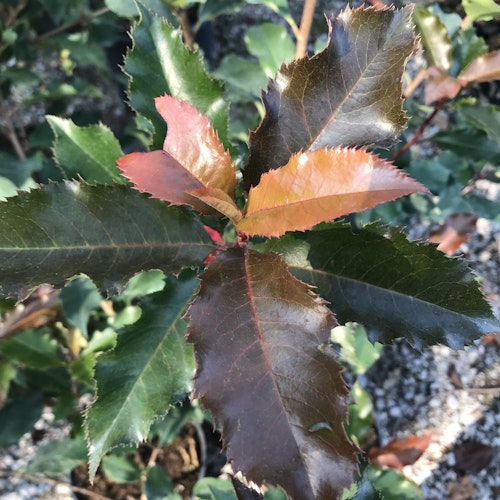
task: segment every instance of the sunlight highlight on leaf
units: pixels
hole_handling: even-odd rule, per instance
[[[258,185],[250,190],[245,217],[237,225],[238,230],[250,235],[279,236],[288,231],[309,229],[319,222],[328,221],[347,214],[361,211],[414,192],[426,193],[427,189],[388,162],[363,150],[345,148],[327,149],[294,155],[285,167],[265,173]]]

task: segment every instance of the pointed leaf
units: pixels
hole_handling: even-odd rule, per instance
[[[186,102],[180,101],[167,95],[155,99],[156,108],[168,125],[168,130],[163,149],[169,153],[206,187],[217,188],[225,191],[228,195],[233,196],[236,184],[236,174],[230,155],[221,143],[208,117],[200,113],[197,108]]]
[[[293,274],[299,278],[317,287],[319,294],[329,301],[340,322],[357,321],[366,327],[372,341],[388,342],[402,337],[418,348],[438,344],[442,344],[458,349],[485,334],[499,330],[500,322],[494,318],[473,274],[462,259],[449,259],[432,245],[408,241],[403,233],[374,224],[367,226],[358,234],[353,234],[348,224],[329,224],[325,229],[283,238],[277,242],[266,245],[266,249],[283,252]]]
[[[188,341],[193,342],[198,367],[194,394],[213,414],[216,422],[222,426],[222,436],[234,471],[241,471],[250,480],[281,485],[291,497],[305,499],[331,499],[340,496],[344,487],[351,485],[353,473],[357,470],[356,447],[348,441],[343,427],[350,399],[341,375],[341,367],[333,358],[332,351],[323,345],[328,339],[335,320],[322,301],[307,286],[291,276],[281,258],[275,254],[264,254],[237,248],[221,253],[205,270],[199,295],[189,310],[190,320]]]
[[[203,184],[166,151],[154,151],[146,153],[131,153],[120,158],[117,163],[118,168],[122,170],[124,176],[135,184],[134,189],[150,194],[153,198],[157,198],[168,202],[173,205],[188,205],[205,214],[213,214],[213,210],[197,198],[189,194],[191,190],[203,188]]]
[[[124,182],[116,166],[116,160],[123,154],[118,141],[110,129],[102,124],[85,127],[80,127],[74,124],[72,120],[62,118],[54,116],[46,116],[47,120],[55,134],[54,153],[56,161],[68,179],[82,178],[89,182]]]
[[[57,287],[62,286],[66,280],[76,274],[85,273],[102,289],[112,292],[119,290],[133,274],[141,270],[160,269],[168,273],[177,273],[184,267],[200,265],[213,248],[210,238],[201,224],[180,209],[149,199],[125,186],[91,186],[81,183],[67,183],[61,184],[52,184],[28,193],[22,193],[6,202],[0,203],[0,260],[3,264],[0,279],[0,292],[6,294],[16,294],[22,297],[34,287],[42,283],[50,283]]]
[[[264,23],[256,26],[252,26],[245,32],[245,43],[249,52],[256,57],[262,69],[269,78],[273,78],[281,65],[292,60],[295,53],[295,45],[285,27],[272,23]]]
[[[486,54],[482,55],[473,60],[459,75],[458,79],[467,83],[474,83],[487,82],[500,79],[500,49]]]
[[[345,148],[327,149],[294,155],[285,167],[265,173],[256,187],[251,188],[248,198],[247,211],[244,218],[237,226],[238,230],[251,235],[279,236],[290,230],[306,230],[320,222],[330,220],[354,212],[358,212],[414,192],[427,192],[426,188],[387,162],[365,151]]]
[[[124,70],[130,78],[128,94],[131,107],[150,121],[153,125],[153,149],[160,149],[165,136],[166,125],[155,109],[153,98],[167,93],[181,100],[189,102],[203,113],[208,115],[223,144],[228,145],[228,106],[223,97],[223,87],[206,73],[199,53],[188,50],[183,43],[179,31],[138,3],[141,18],[134,26],[132,33],[133,45],[125,60]]]
[[[450,68],[452,56],[452,47],[446,26],[444,25],[439,16],[423,7],[419,6],[414,9],[413,17],[416,27],[421,37],[422,43],[424,47],[424,54],[428,62],[429,66],[437,66],[446,70]]]
[[[245,186],[256,185],[262,173],[285,165],[292,154],[307,150],[313,150],[341,145],[347,146],[391,143],[400,134],[406,121],[405,113],[402,109],[402,94],[401,79],[405,61],[415,48],[415,38],[411,25],[411,8],[406,7],[401,10],[362,8],[354,10],[348,7],[334,19],[330,19],[330,38],[325,50],[311,58],[302,58],[282,67],[262,97],[267,112],[260,126],[250,137],[250,156],[248,165],[244,171]]]
[[[230,198],[223,190],[212,188],[203,188],[190,191],[187,193],[197,198],[202,202],[218,211],[221,214],[227,217],[235,224],[239,222],[243,216],[242,212],[238,208],[232,198]]]
[[[108,450],[120,444],[138,443],[146,438],[153,420],[166,412],[171,405],[176,402],[190,390],[194,369],[191,347],[185,344],[186,323],[183,314],[198,285],[198,281],[192,277],[182,279],[168,278],[165,290],[149,297],[144,302],[141,318],[136,323],[125,328],[119,336],[114,350],[99,357],[96,367],[97,397],[86,413],[85,425],[90,454],[89,464],[90,476],[92,479],[102,457]]]
[[[467,16],[470,18],[470,23],[478,19],[485,19],[487,20],[492,19],[493,16],[500,16],[500,6],[493,0],[463,0],[462,4]]]

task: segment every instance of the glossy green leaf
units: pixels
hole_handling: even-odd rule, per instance
[[[462,259],[449,259],[433,245],[408,241],[402,232],[375,224],[367,226],[357,234],[353,234],[349,225],[339,223],[326,226],[323,230],[312,231],[305,234],[297,233],[292,237],[268,244],[265,248],[282,252],[289,263],[291,272],[300,279],[317,287],[318,293],[328,301],[340,322],[357,321],[365,326],[372,341],[389,342],[396,338],[404,338],[418,348],[442,343],[458,350],[485,334],[498,331],[500,322],[495,319],[487,302],[481,292],[473,274]]]
[[[494,141],[498,144],[500,144],[500,107],[492,104],[485,106],[486,105],[462,103],[458,102],[455,107],[465,119],[470,124],[479,129],[485,132],[490,140]]]
[[[83,273],[90,277],[100,289],[110,292],[119,291],[131,276],[141,270],[160,269],[167,273],[178,273],[182,268],[200,265],[213,248],[210,238],[200,223],[184,211],[156,200],[152,200],[122,185],[107,186],[67,182],[63,184],[53,184],[20,195],[0,204],[0,260],[2,264],[0,291],[5,294],[24,296],[34,287],[42,283],[49,283],[58,287],[74,275]]]
[[[96,367],[97,397],[87,411],[85,421],[86,434],[89,445],[89,458],[90,475],[93,479],[101,458],[106,452],[120,444],[138,443],[146,438],[153,420],[159,415],[166,413],[169,407],[190,391],[194,368],[191,348],[185,344],[186,321],[182,317],[198,285],[196,278],[185,277],[177,279],[169,278],[164,291],[145,298],[141,317],[138,322],[125,328],[119,336],[114,350],[99,357]]]
[[[316,498],[335,498],[350,484],[357,469],[357,449],[346,437],[343,426],[349,398],[334,352],[325,345],[336,322],[322,300],[306,285],[292,277],[281,257],[272,253],[259,253],[238,247],[219,254],[204,272],[199,293],[189,311],[190,320],[188,341],[193,343],[197,362],[194,396],[213,414],[216,424],[222,426],[222,436],[233,470],[241,471],[246,478],[258,483],[266,482],[281,485],[291,497],[312,500]]]
[[[61,292],[60,297],[63,312],[65,317],[71,324],[79,329],[86,338],[87,336],[87,325],[91,314],[99,307],[102,297],[93,283],[87,278],[83,277],[79,277],[67,284]]]
[[[265,74],[270,78],[275,77],[277,71],[283,63],[287,63],[291,61],[295,54],[295,45],[287,31],[283,26],[271,23],[265,23],[248,28],[245,34],[245,41],[248,51],[257,58],[260,65]]]
[[[205,0],[199,3],[201,3],[198,15],[198,26],[205,22],[212,20],[218,16],[224,14],[233,14],[238,12],[242,6],[246,3],[245,0]]]
[[[38,329],[28,329],[21,332],[9,339],[0,343],[0,353],[5,356],[10,360],[31,368],[40,369],[45,369],[64,365],[64,359],[56,341],[49,334]]]
[[[85,441],[81,434],[74,438],[65,438],[60,441],[52,441],[38,448],[35,455],[30,461],[25,469],[25,473],[30,474],[42,474],[48,476],[52,475],[69,474],[77,466],[87,461],[87,449]]]
[[[338,146],[359,146],[371,144],[390,144],[397,138],[406,122],[406,117],[402,107],[402,94],[401,79],[406,59],[414,51],[416,42],[411,23],[411,8],[374,10],[361,8],[354,10],[348,7],[335,18],[329,20],[330,30],[329,42],[325,50],[311,58],[306,57],[281,67],[275,79],[271,81],[262,96],[266,113],[259,127],[250,137],[250,158],[243,172],[246,189],[257,184],[262,173],[286,165],[292,153]]]
[[[232,482],[228,479],[209,477],[205,477],[196,483],[193,492],[197,499],[204,500],[237,500],[237,498]]]
[[[255,100],[260,96],[260,90],[267,84],[267,79],[261,68],[257,62],[237,56],[232,53],[223,58],[219,65],[213,72],[214,76],[224,81],[229,96],[233,102],[243,102]]]
[[[172,481],[168,476],[165,468],[156,464],[154,466],[148,468],[146,481],[144,485],[143,490],[147,500],[182,500],[181,495],[174,491],[174,487]]]
[[[106,6],[116,14],[123,17],[132,18],[136,17],[139,13],[136,5],[135,0],[105,0]]]
[[[153,149],[161,149],[166,133],[165,123],[155,109],[154,98],[167,93],[194,106],[202,113],[208,115],[223,144],[228,147],[228,106],[223,97],[223,86],[208,75],[204,68],[200,53],[188,50],[183,43],[179,31],[162,19],[139,5],[141,15],[132,32],[133,45],[125,60],[124,70],[130,78],[128,93],[130,103],[133,109],[149,120],[154,126]]]
[[[493,0],[462,0],[462,5],[471,23],[479,19],[486,20],[490,20],[494,17],[500,16],[500,6]]]
[[[116,160],[123,154],[118,141],[110,130],[102,124],[85,127],[79,127],[70,120],[54,116],[46,116],[55,136],[54,153],[56,161],[68,179],[75,179],[80,177],[89,182],[107,183],[112,182],[125,182],[116,166]]]
[[[423,7],[420,6],[415,8],[413,15],[413,19],[415,23],[417,30],[421,37],[421,42],[424,48],[424,54],[429,65],[434,66],[438,66],[444,69],[449,69],[451,64],[452,47],[448,32],[445,26],[442,22],[439,16]]]
[[[4,197],[11,196],[15,194],[12,190],[28,190],[37,186],[32,177],[33,172],[40,170],[42,166],[43,156],[38,153],[24,160],[22,160],[7,153],[0,151],[0,180],[5,181],[9,181],[11,188],[8,194],[5,189],[0,186],[0,197]]]
[[[440,132],[436,134],[432,137],[432,142],[439,147],[444,150],[448,149],[460,157],[464,157],[483,162],[489,161],[495,163],[500,162],[500,151],[497,143],[489,139],[484,132],[475,128],[458,128],[453,130]]]
[[[134,462],[132,458],[122,453],[117,455],[113,454],[103,457],[102,462],[102,468],[107,478],[112,481],[120,484],[138,482],[141,476],[141,471],[137,463]]]

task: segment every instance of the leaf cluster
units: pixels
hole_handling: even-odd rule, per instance
[[[6,200],[0,204],[0,292],[31,301],[16,310],[6,298],[0,340],[0,387],[4,394],[20,393],[0,411],[0,419],[9,423],[11,440],[30,428],[43,406],[42,396],[54,398],[56,417],[74,420],[73,435],[49,453],[65,457],[53,464],[32,463],[31,471],[61,472],[83,461],[86,441],[91,479],[101,465],[111,478],[140,478],[144,491],[171,490],[170,480],[156,465],[130,471],[130,459],[112,450],[121,445],[135,445],[153,436],[168,442],[185,422],[209,418],[220,431],[229,463],[248,480],[271,487],[264,498],[365,498],[389,488],[374,469],[359,467],[359,453],[370,418],[370,408],[360,387],[347,388],[341,360],[347,357],[355,373],[362,373],[373,359],[368,341],[355,344],[354,353],[338,352],[339,327],[351,341],[360,332],[348,322],[363,324],[372,342],[388,343],[401,336],[419,348],[440,343],[459,349],[499,326],[464,260],[449,259],[429,243],[409,241],[401,229],[375,222],[361,225],[384,203],[411,195],[428,200],[428,188],[436,194],[484,168],[483,161],[496,161],[497,151],[485,156],[495,137],[495,119],[473,100],[456,101],[458,135],[437,134],[432,142],[443,147],[441,171],[415,159],[400,169],[380,148],[394,148],[408,121],[401,82],[407,61],[416,51],[418,41],[411,22],[416,21],[423,39],[446,35],[435,14],[406,8],[347,8],[327,18],[328,40],[324,49],[311,56],[293,53],[295,45],[284,28],[267,24],[250,28],[244,41],[257,63],[228,54],[210,74],[199,51],[189,47],[202,23],[239,8],[243,1],[207,1],[200,6],[194,27],[186,25],[188,1],[108,2],[104,16],[119,15],[133,20],[130,45],[123,65],[128,103],[134,113],[129,132],[118,136],[104,124],[81,125],[46,108],[53,137],[51,164],[59,174],[52,176],[41,151],[6,158],[6,176],[20,192],[1,191]],[[228,95],[239,105],[254,102],[262,85],[261,122],[239,145],[241,126],[231,118]],[[486,54],[463,49],[458,70],[448,52],[432,53],[430,41],[425,52],[462,84],[469,66]],[[199,498],[233,498],[233,485],[205,479],[194,488]],[[95,19],[75,0],[60,11],[57,23],[83,22],[86,31]],[[460,137],[465,122],[486,140],[474,164]],[[259,1],[279,14],[298,38],[303,35],[283,1]],[[75,414],[76,400],[88,392],[93,402],[85,409],[83,423]],[[38,15],[41,7],[15,13],[10,30],[21,30],[23,16]],[[38,169],[53,181],[35,184],[30,174]],[[5,55],[19,50],[14,42],[3,47]],[[10,93],[16,82],[7,75],[4,88]],[[365,413],[351,409],[353,400],[367,407]],[[27,417],[11,423],[12,415],[24,411]],[[188,394],[194,402],[180,409]],[[198,404],[211,414],[200,416]],[[470,36],[467,48],[478,46]]]

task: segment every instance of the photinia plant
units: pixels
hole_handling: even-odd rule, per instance
[[[408,241],[402,230],[373,223],[356,232],[339,218],[412,193],[426,193],[428,189],[368,149],[393,144],[405,126],[401,80],[406,60],[417,49],[410,9],[347,8],[329,20],[329,39],[325,49],[312,57],[302,57],[282,66],[262,94],[265,114],[259,127],[249,135],[249,157],[240,177],[227,137],[228,111],[221,85],[207,74],[198,55],[185,47],[175,28],[139,5],[141,16],[132,33],[134,44],[123,67],[130,78],[129,100],[151,136],[154,150],[123,155],[115,143],[109,159],[110,131],[102,127],[82,128],[61,119],[50,119],[63,137],[78,137],[92,163],[78,168],[82,180],[53,183],[22,193],[0,205],[1,292],[23,298],[43,282],[59,287],[83,272],[108,295],[121,290],[129,278],[140,271],[158,269],[169,275],[164,288],[144,304],[140,320],[122,329],[114,349],[96,358],[95,375],[97,394],[85,417],[91,478],[105,453],[120,444],[141,442],[155,420],[190,391],[209,410],[222,435],[229,462],[249,480],[281,486],[291,499],[339,499],[358,473],[358,448],[343,431],[351,401],[330,337],[333,327],[352,320],[364,324],[372,341],[389,342],[401,336],[419,348],[440,343],[459,348],[500,327],[464,261],[447,258],[432,245]],[[58,161],[69,161],[61,138]],[[124,184],[121,174],[133,184],[134,191]],[[106,160],[94,161],[105,150]]]

